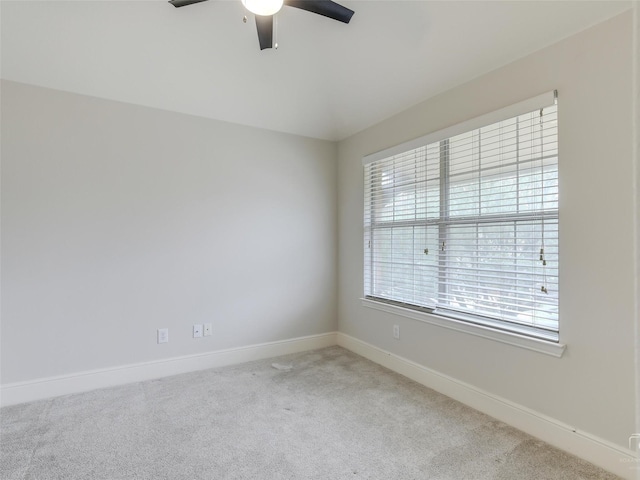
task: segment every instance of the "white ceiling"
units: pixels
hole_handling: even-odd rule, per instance
[[[177,9],[163,0],[129,1],[1,1],[1,77],[20,82],[301,135],[332,140],[342,139],[439,93],[524,56],[630,8],[630,1],[456,1],[344,0],[340,3],[356,11],[349,25],[286,6],[278,15],[278,49],[260,51],[252,17],[245,25],[240,0],[214,0]]]

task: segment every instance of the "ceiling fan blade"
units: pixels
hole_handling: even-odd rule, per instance
[[[262,50],[273,47],[273,16],[265,16],[255,15],[258,37],[261,51]]]
[[[175,7],[177,8],[194,4],[202,2],[207,0],[170,0],[169,3],[170,3]]]
[[[284,4],[293,7],[308,11],[314,13],[325,16],[332,19],[340,21],[344,23],[348,23],[355,12],[347,8],[330,0],[284,0]]]

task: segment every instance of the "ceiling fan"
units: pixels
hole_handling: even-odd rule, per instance
[[[255,18],[260,48],[262,50],[273,47],[273,33],[274,15],[280,10],[283,5],[294,7],[317,14],[348,24],[354,13],[355,12],[330,0],[242,0],[243,5],[250,11],[255,14]],[[171,0],[168,2],[177,8],[202,2],[208,0]]]

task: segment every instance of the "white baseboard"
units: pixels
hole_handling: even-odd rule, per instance
[[[580,431],[553,418],[547,416],[423,366],[338,331],[337,338],[338,345],[422,384],[518,429],[626,479],[636,479],[640,467],[640,463],[634,452],[588,433]]]
[[[201,354],[191,355],[97,370],[79,372],[74,374],[37,379],[30,381],[7,384],[0,387],[0,406],[6,406],[70,394],[164,377],[188,372],[229,365],[332,346],[337,344],[336,331],[331,333],[321,334],[222,350]]]

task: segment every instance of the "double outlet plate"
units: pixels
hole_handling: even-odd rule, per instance
[[[199,338],[205,336],[211,336],[212,334],[212,323],[207,323],[205,324],[197,324],[193,325],[193,338]]]

